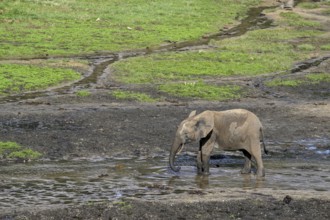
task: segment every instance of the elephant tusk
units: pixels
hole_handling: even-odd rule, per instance
[[[185,144],[182,144],[177,153],[178,154],[180,154],[182,152],[184,145]]]

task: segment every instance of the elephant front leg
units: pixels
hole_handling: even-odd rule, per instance
[[[213,149],[214,143],[210,142],[212,143],[208,143],[203,146],[201,150],[202,164],[202,168],[203,174],[208,175],[209,173],[209,165],[210,155]]]
[[[202,153],[202,166],[203,174],[208,175],[209,175],[209,164],[210,154],[204,153]]]
[[[200,151],[198,151],[197,158],[197,170],[198,174],[199,174],[203,173],[203,169],[202,158],[202,152]]]
[[[251,173],[251,155],[248,151],[244,150],[241,151],[243,152],[245,159],[245,161],[243,169],[241,171],[242,174],[247,174]]]
[[[210,132],[206,137],[201,139],[200,142],[200,146],[198,154],[198,157],[200,157],[200,164],[198,164],[196,165],[201,167],[198,167],[198,171],[200,171],[204,174],[208,175],[209,173],[209,163],[210,155],[213,149],[215,143],[214,142],[215,136],[212,136],[212,132]]]

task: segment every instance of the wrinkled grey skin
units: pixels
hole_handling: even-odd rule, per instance
[[[251,172],[251,159],[254,158],[257,164],[257,176],[262,178],[265,174],[261,153],[261,148],[260,139],[262,142],[264,147],[265,153],[267,153],[263,139],[262,124],[256,115],[244,109],[232,109],[234,110],[220,111],[205,111],[197,115],[196,116],[196,111],[191,112],[188,118],[182,121],[177,130],[175,138],[172,146],[170,152],[169,164],[172,170],[178,172],[181,168],[174,165],[175,157],[182,149],[185,143],[196,141],[200,141],[200,148],[197,157],[197,169],[199,173],[209,174],[209,163],[210,155],[214,147],[219,147],[220,149],[229,151],[240,150],[244,153],[245,159],[245,163],[241,173],[245,174]]]

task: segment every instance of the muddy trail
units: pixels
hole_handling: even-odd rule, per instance
[[[84,79],[71,85],[46,91],[8,97],[1,100],[0,140],[14,141],[22,145],[42,152],[44,156],[42,160],[28,163],[0,162],[0,219],[184,219],[330,219],[330,118],[329,85],[302,86],[295,89],[271,90],[262,87],[264,78],[259,77],[232,79],[259,89],[255,94],[240,100],[228,102],[210,102],[171,98],[171,101],[148,104],[117,100],[106,94],[116,85],[111,82],[105,86],[103,77],[107,73],[109,65],[118,60],[150,53],[161,53],[167,51],[181,51],[207,48],[209,40],[214,38],[219,39],[240,35],[251,29],[268,27],[273,24],[261,14],[263,7],[249,11],[249,16],[238,26],[194,42],[173,43],[169,45],[137,51],[131,51],[115,54],[103,54],[91,57],[80,57],[91,61],[91,69]],[[266,177],[258,180],[254,174],[241,175],[240,170],[245,162],[241,152],[230,152],[214,151],[211,158],[211,176],[197,176],[195,162],[197,147],[194,143],[186,147],[176,161],[183,169],[178,173],[174,173],[168,169],[168,155],[177,125],[193,110],[200,112],[206,109],[224,110],[234,108],[243,108],[253,111],[261,120],[265,129],[266,145],[271,154],[263,156],[266,170]],[[291,71],[295,75],[318,72],[330,72],[330,56],[324,56],[315,59],[302,62],[294,66]],[[82,88],[87,88],[94,92],[90,97],[81,98],[71,94]]]

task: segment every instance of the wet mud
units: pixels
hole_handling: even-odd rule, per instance
[[[329,84],[280,90],[262,88],[265,78],[243,79],[228,79],[250,84],[251,88],[258,88],[258,92],[244,99],[227,102],[211,102],[179,99],[153,104],[147,104],[117,100],[107,94],[110,88],[103,85],[104,81],[103,76],[112,62],[128,57],[169,50],[192,50],[205,43],[188,44],[175,43],[155,49],[89,57],[92,62],[90,73],[82,80],[71,85],[44,92],[26,94],[1,100],[0,109],[0,141],[16,141],[23,146],[42,152],[44,156],[43,160],[27,163],[18,163],[14,161],[0,162],[0,219],[168,219],[330,219],[330,105],[328,93]],[[177,174],[168,169],[168,156],[177,126],[192,110],[202,111],[206,109],[217,110],[224,110],[233,108],[244,108],[256,113],[263,123],[267,148],[271,154],[263,156],[266,170],[266,178],[258,179],[253,173],[246,175],[239,174],[245,160],[240,152],[225,152],[214,150],[211,159],[211,176],[197,176],[195,162],[197,146],[193,144],[187,146],[175,162],[183,168]],[[295,75],[330,71],[330,59],[322,57],[312,61],[305,61],[306,65],[297,64],[291,72]],[[82,98],[71,94],[76,90],[82,88],[93,88],[91,96]],[[246,31],[258,24],[271,26],[257,11],[253,25],[245,27]],[[214,37],[225,37],[236,34],[235,29],[231,29],[232,33]]]

